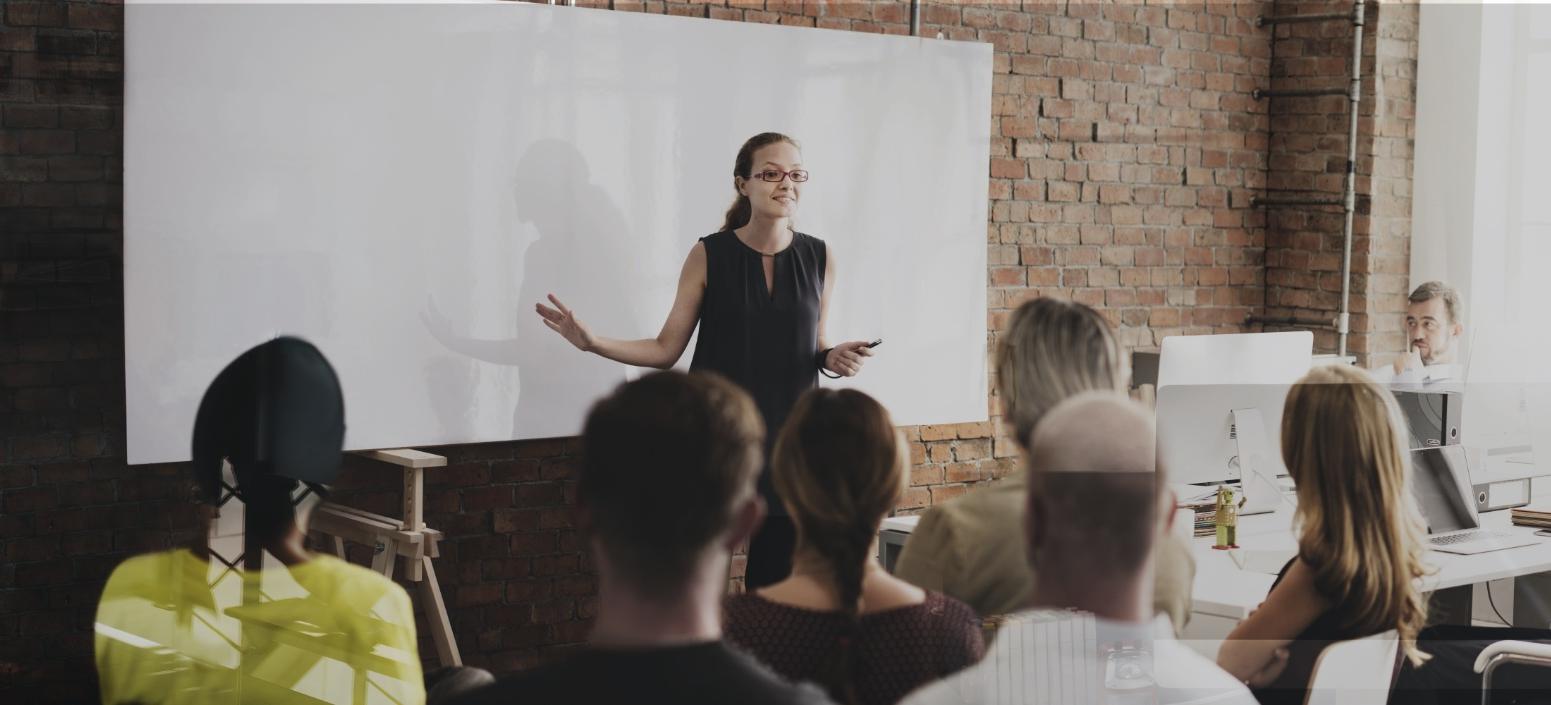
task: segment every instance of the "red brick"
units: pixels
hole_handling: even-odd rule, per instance
[[[440,487],[468,487],[491,484],[491,470],[489,464],[479,463],[464,463],[437,468],[432,468],[426,471],[426,485]]]
[[[68,11],[68,23],[70,27],[84,29],[122,32],[124,28],[123,9],[122,5],[93,5],[71,4]]]
[[[508,580],[514,578],[525,578],[532,574],[532,567],[531,560],[526,558],[493,558],[480,561],[480,576],[485,580]],[[513,601],[508,593],[507,601]],[[501,584],[493,583],[499,589]]]
[[[505,582],[506,602],[513,604],[531,603],[550,599],[554,593],[554,583],[550,578],[509,581]]]
[[[597,580],[590,576],[571,576],[557,579],[554,584],[555,593],[562,596],[579,597],[588,596],[597,594]]]
[[[491,463],[490,472],[491,481],[497,483],[527,482],[541,479],[541,468],[540,461],[532,459],[520,459]]]
[[[460,492],[461,498],[461,505],[464,511],[474,511],[513,507],[513,487],[502,485],[467,489]]]
[[[510,539],[510,549],[513,555],[529,556],[551,553],[557,551],[557,535],[552,532],[542,532],[540,533],[520,533],[512,535]]]
[[[932,465],[913,467],[910,472],[909,486],[921,486],[939,484],[944,481],[944,471],[942,466]]]
[[[537,529],[540,515],[537,510],[496,510],[491,514],[495,525],[495,533],[512,533],[512,531],[528,531]]]
[[[579,568],[579,556],[574,555],[560,555],[536,557],[532,559],[533,576],[541,576],[567,575],[576,573]]]
[[[66,4],[62,2],[20,2],[14,1],[7,4],[5,8],[5,19],[7,24],[16,27],[25,26],[64,27],[66,22]]]
[[[573,522],[573,514],[574,510],[570,508],[560,508],[556,509],[545,509],[540,511],[539,527],[544,529],[557,528],[567,528],[572,526]]]
[[[945,503],[964,494],[969,488],[964,485],[944,485],[931,488],[930,493],[931,502],[933,505]]]

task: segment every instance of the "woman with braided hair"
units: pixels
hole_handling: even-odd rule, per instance
[[[812,389],[798,401],[775,443],[771,467],[775,486],[797,528],[791,576],[770,586],[727,599],[725,636],[790,680],[819,682],[843,705],[891,705],[916,688],[978,662],[984,650],[978,618],[967,605],[939,593],[922,590],[886,573],[875,559],[877,530],[904,491],[908,453],[902,436],[883,407],[868,395],[851,389]]]

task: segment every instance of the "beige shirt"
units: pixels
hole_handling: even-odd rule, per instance
[[[1033,573],[1027,562],[1022,530],[1027,488],[1025,474],[1021,472],[946,503],[928,509],[907,541],[894,569],[895,576],[926,589],[939,591],[970,605],[981,616],[1008,614],[1027,607],[1033,584]],[[1157,612],[1169,616],[1178,632],[1189,619],[1195,564],[1186,541],[1170,533],[1158,547],[1154,606]]]

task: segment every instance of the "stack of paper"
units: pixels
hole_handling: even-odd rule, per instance
[[[1178,505],[1180,509],[1194,510],[1194,517],[1193,536],[1198,537],[1214,536],[1215,532],[1215,524],[1216,504],[1214,495],[1210,501],[1202,501],[1191,503],[1182,502]]]
[[[1551,528],[1551,504],[1543,502],[1511,509],[1511,519],[1513,524],[1521,526],[1528,526],[1540,528]]]

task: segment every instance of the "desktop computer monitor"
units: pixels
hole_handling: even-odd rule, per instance
[[[1243,479],[1247,458],[1240,458],[1241,451],[1252,445],[1259,460],[1260,474],[1271,478],[1286,474],[1280,451],[1280,428],[1283,406],[1289,388],[1311,368],[1313,333],[1297,332],[1168,337],[1163,340],[1159,364],[1157,402],[1158,457],[1175,483],[1207,484]],[[1253,424],[1253,428],[1238,428],[1239,423]]]
[[[1156,384],[1160,388],[1174,385],[1290,384],[1304,375],[1311,368],[1313,334],[1308,331],[1186,336],[1169,336],[1162,341]]]
[[[1241,435],[1261,439],[1262,473],[1274,478],[1288,473],[1282,458],[1280,441],[1283,406],[1291,386],[1287,384],[1268,384],[1174,385],[1158,390],[1156,426],[1159,461],[1167,472],[1170,482],[1192,484],[1210,484],[1242,480],[1245,462],[1240,457]],[[1239,419],[1258,419],[1258,429],[1238,428]],[[1234,414],[1253,409],[1254,415]]]

